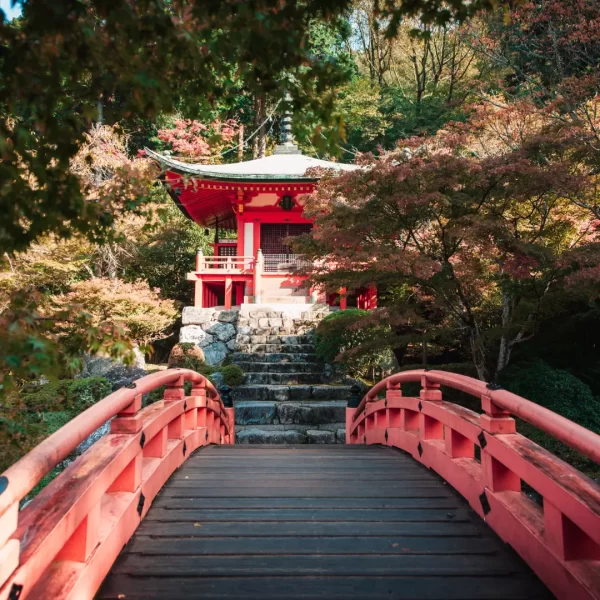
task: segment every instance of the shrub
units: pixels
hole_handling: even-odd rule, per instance
[[[244,382],[244,372],[238,365],[234,364],[230,364],[222,367],[221,372],[223,379],[224,384],[230,387],[236,387],[242,385]]]
[[[541,360],[537,360],[513,365],[502,371],[500,378],[502,385],[510,391],[551,410],[595,432],[600,434],[600,398],[594,397],[589,386],[565,370],[553,368]],[[597,477],[600,472],[600,466],[560,442],[553,437],[525,422],[517,420],[517,428],[519,432],[565,461],[592,477]]]
[[[168,363],[169,368],[185,368],[201,372],[203,372],[202,369],[205,365],[205,357],[202,349],[192,343],[181,343],[175,345],[169,354]]]
[[[565,370],[553,368],[541,360],[536,360],[510,366],[502,372],[500,379],[503,386],[510,391],[547,408],[595,432],[600,434],[600,398],[594,397],[589,386]]]
[[[173,301],[161,298],[157,290],[150,288],[148,284],[141,280],[129,283],[116,278],[95,278],[74,283],[67,294],[53,296],[51,300],[55,317],[72,313],[75,307],[82,307],[89,316],[94,327],[106,322],[117,325],[123,329],[132,342],[139,345],[146,345],[165,336],[167,331],[176,320],[178,312]],[[78,322],[72,318],[61,322],[61,328],[64,334],[81,333],[77,330]]]
[[[107,379],[100,377],[91,377],[71,380],[61,380],[40,385],[29,385],[24,387],[21,396],[25,410],[32,412],[48,412],[70,410],[77,415],[111,393],[112,388],[110,383]]]
[[[348,309],[330,314],[321,321],[316,329],[315,342],[316,353],[319,359],[327,363],[338,362],[346,371],[358,374],[366,374],[371,368],[389,360],[391,351],[382,349],[381,338],[390,331],[387,327],[374,323],[369,319],[373,316],[371,312],[358,309]]]
[[[111,383],[106,379],[102,377],[92,377],[72,380],[63,380],[61,383],[61,388],[65,392],[66,406],[77,414],[88,408],[110,394],[112,390]]]

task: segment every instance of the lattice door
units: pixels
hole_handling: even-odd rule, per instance
[[[261,224],[261,237],[260,244],[263,254],[278,255],[291,255],[291,248],[283,242],[286,238],[310,232],[312,229],[312,224]]]

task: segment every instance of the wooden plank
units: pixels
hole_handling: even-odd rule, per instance
[[[492,538],[474,537],[408,537],[404,536],[372,537],[250,537],[223,537],[201,538],[164,537],[156,538],[137,533],[128,546],[128,552],[166,556],[183,555],[238,554],[254,554],[258,555],[273,554],[437,554],[494,554],[498,549],[498,542]]]
[[[113,573],[138,575],[142,573],[151,573],[155,577],[180,577],[261,576],[294,574],[301,575],[357,576],[396,575],[432,576],[457,575],[505,575],[525,572],[519,561],[499,560],[497,555],[358,555],[340,557],[336,555],[282,556],[270,556],[266,557],[241,555],[229,556],[173,556],[166,560],[158,560],[153,556],[129,553],[123,555],[113,568]]]
[[[303,497],[316,497],[336,499],[341,498],[422,498],[450,497],[450,492],[438,487],[425,487],[409,486],[395,490],[362,488],[358,485],[353,488],[342,488],[334,486],[305,490],[305,495],[296,489],[287,489],[283,487],[265,489],[260,487],[230,488],[223,490],[216,487],[212,489],[191,485],[184,485],[185,482],[178,482],[178,485],[171,485],[165,488],[162,493],[165,497],[187,497],[192,491],[197,498],[219,498],[223,497],[236,498],[252,497],[257,498],[269,498],[273,496],[284,498]]]
[[[368,523],[378,522],[387,523],[418,521],[425,522],[471,522],[467,509],[410,508],[394,509],[297,509],[274,509],[269,506],[258,509],[226,509],[202,508],[203,503],[197,503],[197,508],[188,509],[184,508],[176,509],[159,507],[155,505],[145,518],[144,523],[153,521],[168,522],[187,521],[198,522],[207,522],[222,521],[226,522],[249,521],[257,522],[270,521],[308,521],[314,523],[333,521]]]
[[[272,497],[267,500],[263,498],[220,498],[218,504],[207,505],[205,499],[196,497],[192,493],[178,497],[169,497],[161,493],[153,502],[153,508],[163,508],[177,510],[182,508],[215,510],[248,509],[253,509],[257,511],[265,509],[294,509],[333,510],[344,511],[349,509],[358,510],[365,510],[370,509],[383,511],[404,509],[413,510],[418,508],[429,509],[455,509],[466,504],[455,495],[424,498],[417,497],[376,499],[366,498],[337,498],[334,503],[328,498],[307,498],[299,496],[290,498]]]
[[[375,600],[384,599],[404,600],[420,598],[431,600],[532,600],[545,597],[545,591],[528,576],[456,577],[385,577],[378,575],[373,577],[270,577],[266,580],[260,577],[188,578],[173,579],[148,577],[144,579],[144,590],[140,588],[140,578],[123,576],[108,581],[98,598],[142,598],[147,599],[162,598],[172,600],[243,598],[281,600],[303,598],[348,600],[355,598]]]
[[[196,538],[228,536],[241,537],[253,536],[260,537],[303,537],[307,536],[322,537],[341,536],[354,538],[359,536],[378,537],[401,536],[424,536],[437,537],[458,536],[467,537],[480,535],[480,528],[469,522],[437,522],[433,523],[421,522],[308,522],[304,521],[232,522],[210,522],[200,520],[183,522],[146,521],[138,529],[139,535],[148,535],[154,538],[165,537],[183,537]]]

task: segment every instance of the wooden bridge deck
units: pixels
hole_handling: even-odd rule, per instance
[[[98,594],[98,598],[131,599],[255,598],[259,599],[326,598],[447,599],[552,598],[548,591],[513,551],[500,540],[449,485],[405,454],[388,447],[341,446],[213,446],[200,449],[168,481],[129,544],[125,547]]]

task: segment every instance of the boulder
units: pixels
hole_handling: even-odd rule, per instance
[[[203,348],[213,343],[214,339],[213,336],[206,332],[201,326],[195,325],[188,325],[180,329],[179,343],[192,343]]]
[[[218,313],[218,321],[225,323],[233,323],[237,321],[239,313],[239,311],[235,310],[223,310]]]
[[[272,424],[276,416],[276,405],[274,402],[252,401],[244,401],[235,403],[235,425],[253,425]]]
[[[168,359],[168,368],[181,368],[185,366],[186,356],[189,356],[196,359],[201,363],[205,363],[205,358],[203,350],[198,346],[193,346],[190,348],[184,350],[180,344],[176,344],[171,350]]]
[[[222,342],[226,342],[233,338],[236,334],[236,328],[232,324],[228,323],[216,322],[210,327],[205,331],[214,336],[218,340]]]
[[[336,443],[336,437],[334,431],[324,430],[308,430],[306,433],[307,443],[312,444],[332,444]]]
[[[216,342],[209,345],[204,348],[205,360],[206,364],[211,365],[216,365],[221,363],[225,359],[228,354],[228,350],[226,346],[223,342]]]
[[[224,378],[221,372],[216,371],[218,372],[213,373],[210,375],[210,379],[215,387],[218,389],[224,384]]]
[[[266,430],[258,429],[246,429],[236,434],[236,443],[243,444],[302,444],[306,443],[306,436],[299,431],[291,430],[282,431],[280,430]]]
[[[78,378],[97,377],[105,377],[112,385],[112,390],[114,391],[130,384],[148,373],[143,369],[135,366],[126,366],[122,362],[114,360],[108,357],[86,355],[83,360],[84,364],[82,371],[77,376]]]

